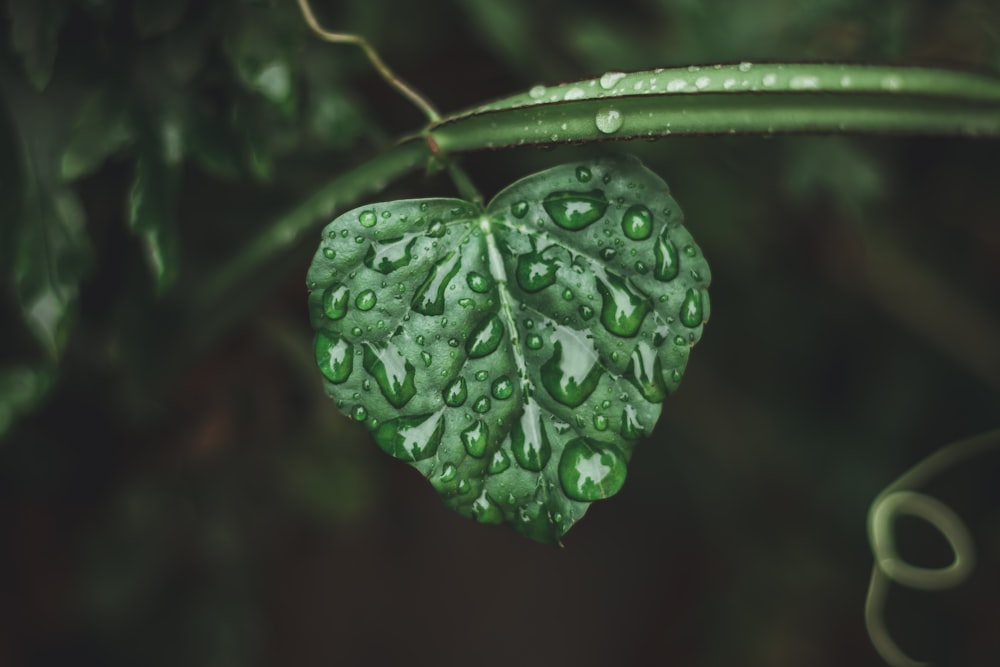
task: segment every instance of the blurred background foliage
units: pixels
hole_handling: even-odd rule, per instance
[[[868,502],[918,459],[953,440],[997,427],[1000,415],[1000,157],[996,141],[871,137],[685,138],[609,147],[634,152],[670,183],[713,267],[713,320],[654,436],[639,447],[622,494],[593,508],[560,550],[533,544],[507,530],[476,525],[446,510],[411,469],[386,457],[324,397],[311,357],[303,275],[316,239],[309,237],[242,267],[237,289],[220,295],[204,288],[232,268],[239,251],[325,183],[420,126],[421,116],[380,81],[356,48],[323,44],[306,33],[292,0],[3,0],[0,47],[0,665],[312,665],[353,664],[878,665],[860,615],[871,562],[863,528]],[[891,1],[575,0],[314,0],[326,26],[365,35],[393,67],[448,112],[531,87],[623,69],[759,59],[934,64],[1000,72],[1000,5],[993,0]],[[952,666],[1000,662],[1000,508],[996,456],[959,466],[929,488],[968,521],[981,561],[972,580],[952,592],[921,593],[892,589],[887,624],[910,654]],[[536,169],[610,146],[475,153],[465,165],[486,194]],[[930,567],[950,559],[942,539],[921,522],[899,522],[903,556]],[[446,179],[418,174],[390,186],[382,198],[453,194]]]

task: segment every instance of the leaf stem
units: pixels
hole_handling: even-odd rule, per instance
[[[297,0],[304,19],[309,28],[320,38],[331,43],[344,43],[357,45],[362,49],[373,66],[387,83],[410,101],[423,112],[431,123],[439,121],[440,115],[431,102],[415,89],[405,82],[388,67],[368,41],[364,37],[349,33],[339,33],[326,30],[320,26],[307,0]]]

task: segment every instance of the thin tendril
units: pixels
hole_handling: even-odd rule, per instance
[[[423,112],[432,123],[440,121],[440,115],[431,103],[422,95],[406,83],[388,67],[370,44],[361,36],[348,33],[339,33],[328,31],[321,27],[311,9],[308,0],[297,0],[304,19],[309,28],[323,40],[333,43],[342,43],[355,44],[362,49],[372,64],[386,82],[409,100]]]
[[[884,623],[885,602],[890,582],[920,590],[941,590],[958,586],[971,575],[975,561],[975,549],[969,530],[961,519],[950,508],[930,496],[913,491],[932,477],[968,458],[1000,445],[1000,429],[955,443],[938,451],[917,464],[880,493],[870,507],[868,519],[868,532],[874,558],[874,565],[865,604],[865,622],[872,643],[884,660],[893,667],[917,667],[928,664],[911,659],[894,641]],[[895,518],[902,513],[920,518],[934,526],[947,541],[954,554],[953,562],[941,568],[919,567],[906,562],[897,553],[892,531]]]

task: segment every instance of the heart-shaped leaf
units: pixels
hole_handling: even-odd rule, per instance
[[[454,510],[485,523],[507,523],[533,539],[554,544],[585,512],[590,502],[614,495],[622,486],[635,441],[653,430],[664,398],[678,386],[690,351],[709,315],[709,266],[682,223],[682,214],[664,182],[632,157],[607,157],[549,169],[511,184],[485,208],[459,199],[420,199],[375,204],[348,211],[328,225],[308,275],[317,362],[338,408],[369,427],[381,449],[419,469]]]

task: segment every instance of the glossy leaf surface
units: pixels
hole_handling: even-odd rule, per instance
[[[317,331],[314,350],[329,393],[345,413],[367,425],[382,450],[417,467],[454,510],[485,523],[507,523],[533,539],[554,544],[584,514],[590,502],[611,496],[621,488],[635,441],[653,430],[664,398],[678,386],[690,352],[709,316],[708,264],[682,224],[682,214],[664,182],[633,158],[613,157],[560,166],[517,181],[485,207],[457,199],[405,200],[356,208],[328,225],[309,273],[311,320]]]

